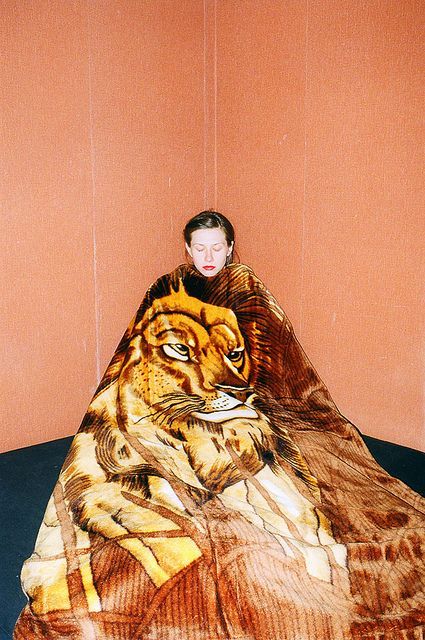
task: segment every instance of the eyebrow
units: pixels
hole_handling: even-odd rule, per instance
[[[195,242],[193,246],[197,247],[216,246],[222,246],[225,244],[222,240],[221,242],[217,242],[209,244]]]

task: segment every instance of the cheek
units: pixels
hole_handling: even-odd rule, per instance
[[[185,390],[190,381],[191,376],[186,371],[182,370],[177,362],[166,362],[159,358],[150,362],[147,369],[147,373],[144,378],[147,392],[151,398],[156,397],[160,397],[167,393],[176,391]]]
[[[242,365],[241,373],[243,377],[247,380],[249,380],[251,374],[251,370],[250,363],[247,357],[245,357],[243,367]]]
[[[204,256],[202,252],[197,252],[197,251],[193,253],[192,258],[195,265],[205,264],[204,263]]]
[[[226,252],[223,252],[223,254],[221,254],[219,258],[216,259],[217,264],[221,266],[222,268],[226,263],[227,256]]]

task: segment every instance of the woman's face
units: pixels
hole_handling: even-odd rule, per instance
[[[226,263],[227,256],[232,253],[233,243],[229,246],[222,228],[208,228],[206,229],[199,229],[192,232],[190,246],[186,244],[186,248],[193,261],[194,265],[198,271],[207,277],[211,277],[219,273]]]

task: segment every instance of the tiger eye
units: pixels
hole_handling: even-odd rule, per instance
[[[234,362],[242,358],[243,356],[243,352],[238,350],[233,350],[228,353],[227,356],[232,362]]]
[[[170,357],[179,360],[185,361],[189,360],[189,349],[186,345],[178,343],[177,344],[171,343],[167,343],[162,345],[162,349],[165,354]]]
[[[186,345],[180,344],[176,344],[172,345],[175,350],[184,355],[188,354],[189,350],[189,349]]]

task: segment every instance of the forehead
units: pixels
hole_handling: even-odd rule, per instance
[[[170,333],[175,332],[187,338],[195,337],[195,342],[209,341],[212,336],[221,336],[232,343],[232,347],[243,346],[244,342],[238,323],[237,317],[230,308],[218,306],[203,302],[197,298],[188,295],[182,285],[178,291],[174,291],[167,296],[154,300],[151,306],[146,312],[143,318],[137,326],[137,329],[142,331],[146,337],[150,337],[156,340],[162,335],[165,342]]]
[[[191,245],[197,244],[210,245],[221,243],[226,243],[226,239],[223,229],[216,227],[218,228],[198,229],[192,232],[191,239]]]
[[[171,342],[187,344],[193,347],[199,348],[206,347],[211,344],[226,349],[232,349],[244,346],[244,341],[236,322],[231,318],[224,319],[215,319],[215,324],[209,325],[206,318],[199,320],[183,313],[177,313],[171,314],[161,314],[157,315],[144,332],[145,338],[157,345]]]

